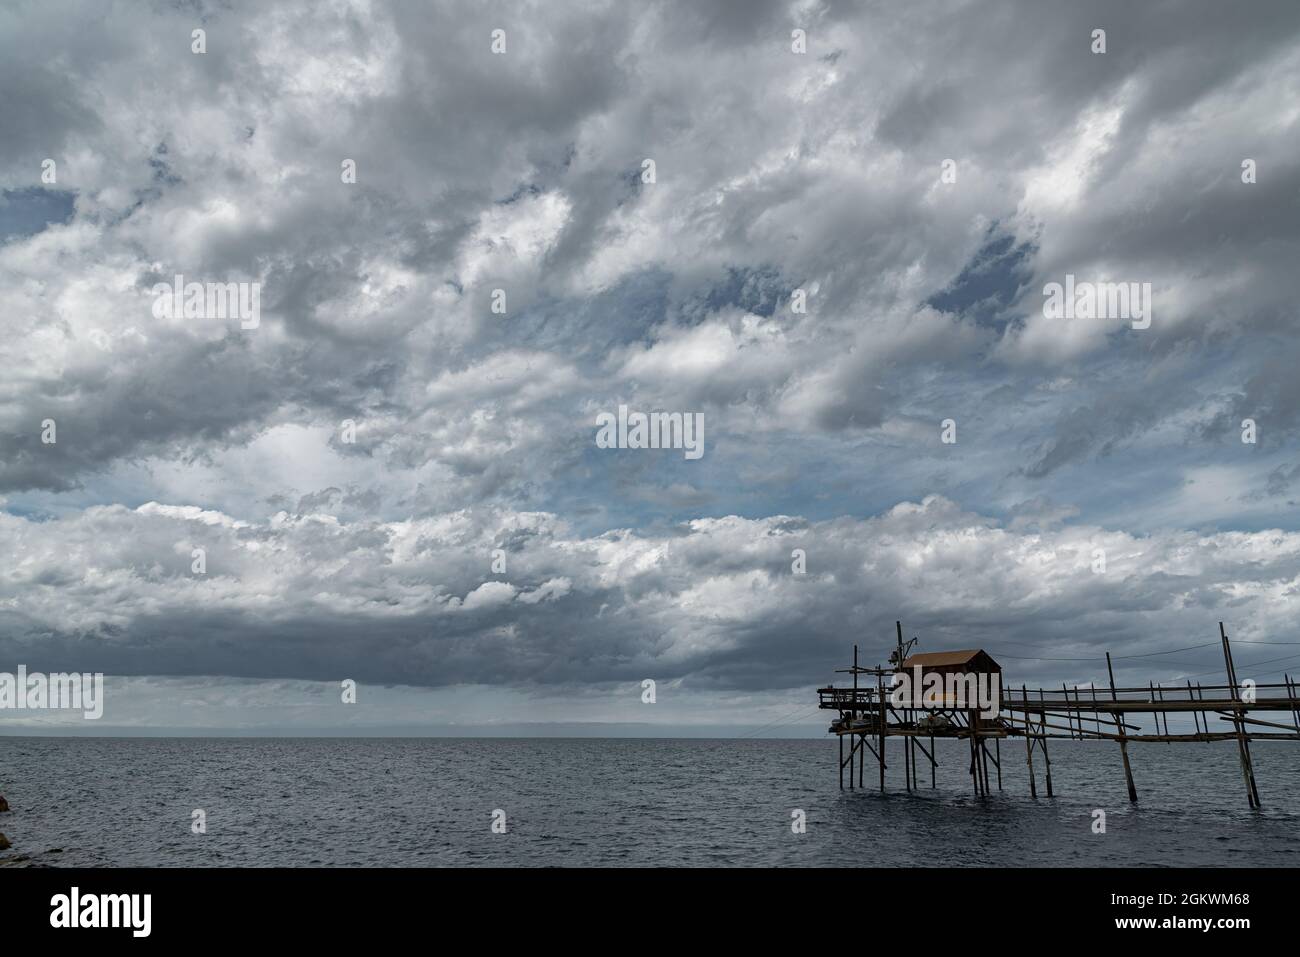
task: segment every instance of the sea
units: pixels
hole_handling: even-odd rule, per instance
[[[1042,754],[1034,752],[1038,797],[1031,796],[1023,741],[1001,744],[1002,790],[990,764],[991,795],[975,795],[965,743],[939,740],[933,788],[928,761],[921,761],[917,791],[906,791],[901,742],[889,740],[886,790],[880,791],[878,765],[867,763],[861,788],[840,787],[835,739],[363,738],[88,738],[0,737],[0,791],[12,808],[0,820],[12,849],[0,853],[0,866],[700,867],[1111,866],[1279,867],[1300,865],[1300,748],[1285,742],[1256,742],[1252,748],[1262,809],[1249,809],[1236,744],[1131,744],[1130,752],[1139,801],[1128,801],[1119,747],[1107,742],[1050,741],[1053,797],[1047,797]]]

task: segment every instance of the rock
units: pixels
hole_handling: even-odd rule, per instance
[[[6,850],[10,848],[11,844],[4,834],[0,832],[0,850]]]
[[[0,795],[0,813],[9,811],[10,809],[8,804],[3,795]]]

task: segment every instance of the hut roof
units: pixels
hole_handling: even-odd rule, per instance
[[[925,668],[944,668],[965,667],[986,671],[995,670],[1000,671],[1000,667],[994,659],[981,649],[967,649],[948,651],[913,654],[904,661],[903,668],[908,669],[918,666]]]

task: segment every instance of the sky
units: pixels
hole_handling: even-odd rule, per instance
[[[0,8],[0,670],[104,672],[105,717],[50,711],[0,712],[0,733],[822,734],[815,688],[840,680],[857,643],[867,665],[885,661],[899,620],[921,651],[984,647],[1014,684],[1104,683],[1108,650],[1120,684],[1221,680],[1220,620],[1235,643],[1238,675],[1268,682],[1300,666],[1294,603],[1300,583],[1300,322],[1300,4],[973,2],[448,3],[428,2],[118,3],[45,0]],[[704,449],[601,447],[597,424],[623,407],[699,420]],[[1146,289],[1147,315],[1062,316],[1047,308],[1048,286],[1068,279]],[[183,282],[257,285],[258,315],[161,309],[158,287]]]

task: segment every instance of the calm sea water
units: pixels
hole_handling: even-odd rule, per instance
[[[1285,743],[1258,743],[1253,747],[1264,810],[1248,810],[1234,744],[1131,746],[1141,803],[1132,807],[1126,797],[1118,747],[1096,742],[1052,742],[1055,798],[1029,798],[1023,743],[1004,746],[1003,791],[983,799],[973,796],[962,743],[939,742],[938,786],[904,793],[900,744],[893,740],[888,794],[874,790],[868,765],[865,791],[839,791],[834,740],[457,739],[65,739],[0,737],[0,789],[14,809],[0,820],[14,847],[0,859],[25,853],[37,864],[203,866],[324,865],[506,866],[913,865],[1103,865],[1294,866],[1300,863],[1300,749]],[[206,810],[207,834],[191,833],[192,811]],[[1107,811],[1107,833],[1092,833],[1093,809]],[[493,810],[505,810],[507,834],[491,833]],[[793,809],[806,812],[806,834],[791,832]],[[1042,796],[1042,757],[1035,755]]]

